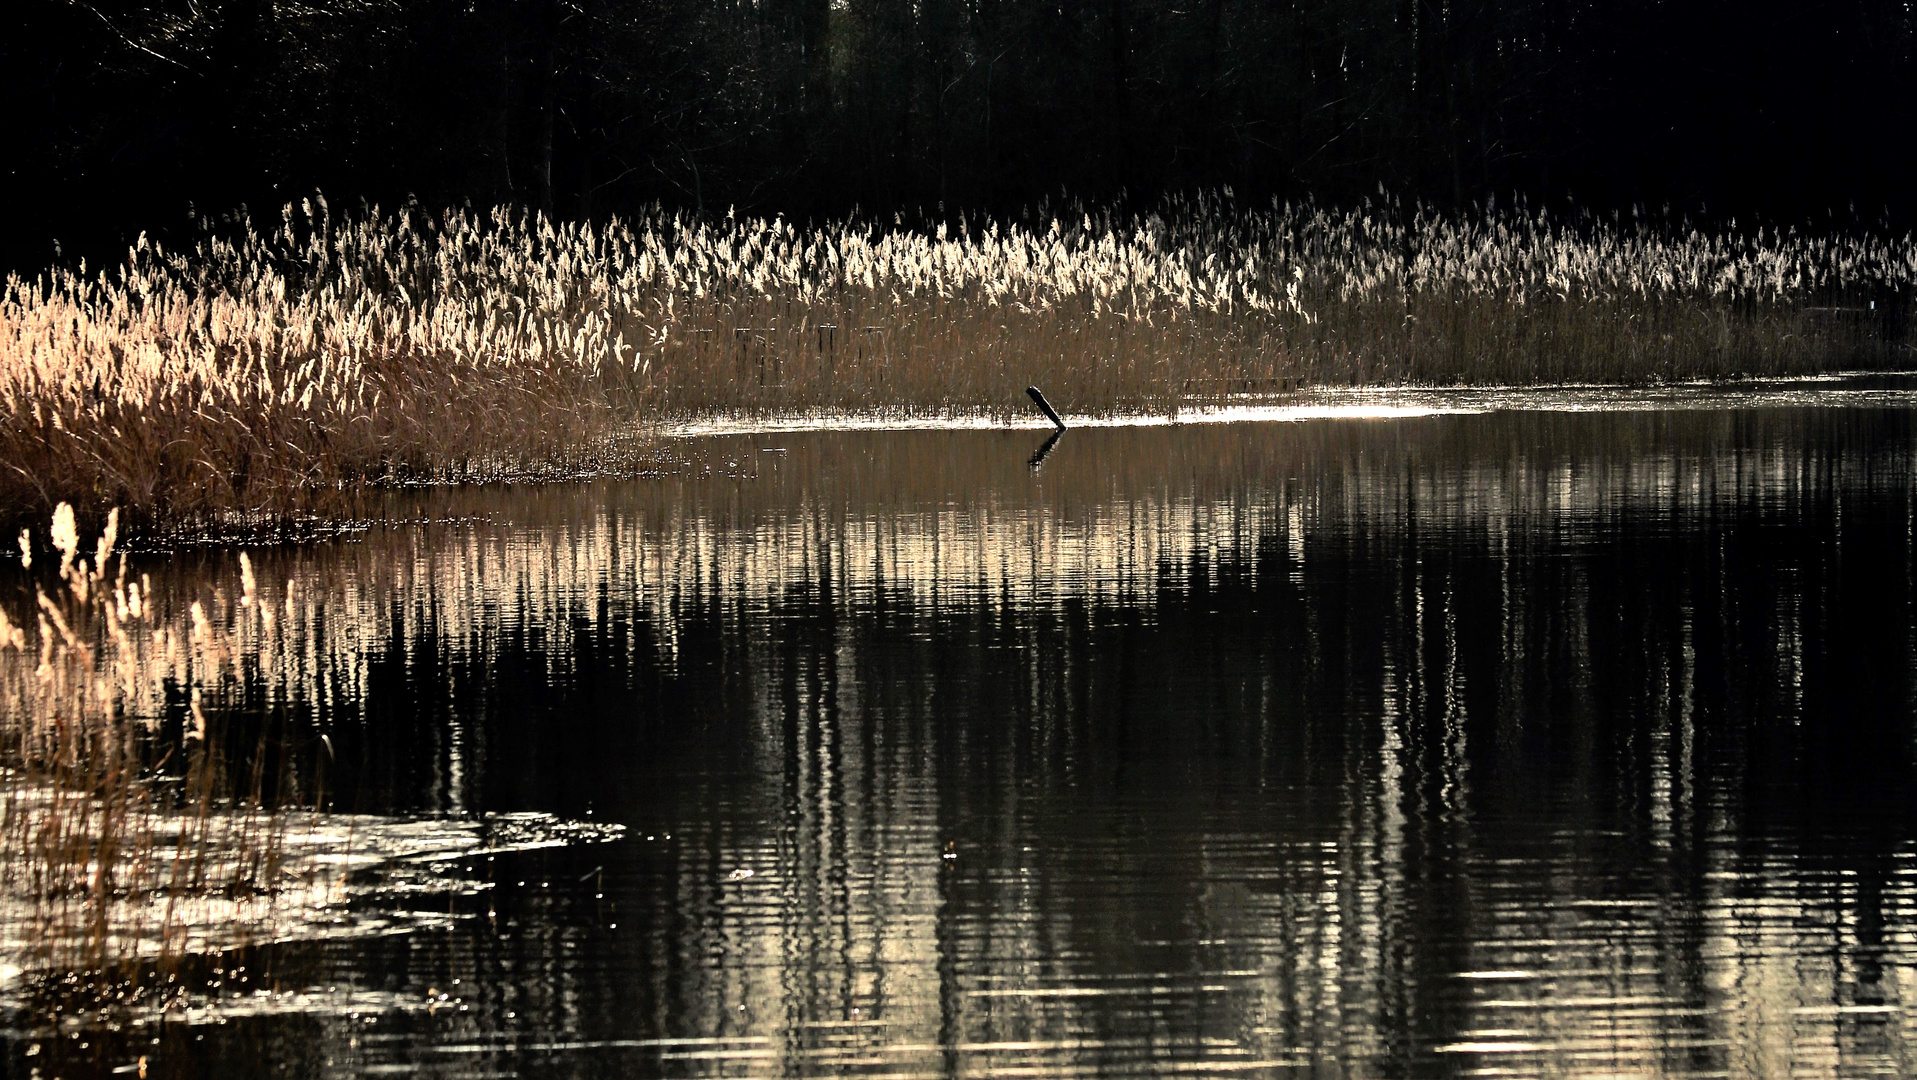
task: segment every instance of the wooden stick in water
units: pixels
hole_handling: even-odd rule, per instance
[[[1049,404],[1039,389],[1034,386],[1027,386],[1026,392],[1036,405],[1056,426],[1058,430],[1062,431],[1067,427],[1055,410]]]

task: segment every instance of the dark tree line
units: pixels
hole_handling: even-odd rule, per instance
[[[10,214],[3,234],[9,266],[44,265],[58,236],[74,247],[117,245],[128,231],[182,221],[189,201],[203,211],[268,204],[318,188],[337,197],[536,205],[562,216],[597,216],[647,201],[804,214],[937,206],[1005,209],[1062,191],[1092,199],[1230,185],[1241,194],[1348,200],[1378,187],[1448,205],[1512,191],[1603,206],[1668,203],[1705,213],[1902,215],[1917,172],[1917,17],[1903,0],[1834,0],[1820,4],[1717,0],[362,0],[11,0],[0,20]]]

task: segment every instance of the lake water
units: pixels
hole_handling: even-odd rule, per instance
[[[518,813],[626,829],[567,846],[454,844],[418,873],[386,875],[252,963],[258,975],[183,1012],[49,1028],[16,1013],[6,1047],[12,1076],[194,1076],[662,1077],[1485,1076],[1864,1076],[1917,1072],[1917,398],[1906,384],[1851,383],[1758,394],[1348,399],[1335,411],[1250,422],[1073,429],[1032,466],[1045,433],[1029,430],[724,431],[674,440],[663,476],[594,484],[436,492],[395,500],[394,523],[324,543],[255,550],[260,579],[297,583],[306,642],[285,669],[301,732],[328,735],[334,810],[392,826],[463,828]],[[144,560],[162,589],[232,573],[232,552],[189,549]]]

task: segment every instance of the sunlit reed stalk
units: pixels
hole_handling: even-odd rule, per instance
[[[1343,211],[1293,203],[1246,207],[1226,195],[1167,201],[1149,213],[1043,206],[1014,219],[966,219],[912,226],[852,220],[802,227],[780,219],[707,220],[658,210],[601,225],[559,224],[513,210],[334,214],[323,201],[287,207],[271,228],[243,218],[208,223],[192,250],[166,251],[142,238],[116,267],[8,279],[0,315],[0,511],[41,514],[63,499],[94,515],[116,504],[146,520],[328,512],[363,484],[574,468],[636,422],[715,412],[1022,410],[1024,385],[1036,383],[1066,412],[1165,411],[1236,390],[1276,390],[1297,384],[1643,382],[1905,365],[1917,250],[1909,237],[1701,227],[1634,216],[1552,215],[1520,205],[1447,213],[1383,197]]]

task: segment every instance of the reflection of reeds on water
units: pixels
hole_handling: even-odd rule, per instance
[[[405,605],[365,604],[363,625],[418,652],[423,681],[457,670],[552,682],[583,762],[648,714],[585,680],[656,642],[698,678],[730,681],[711,714],[659,710],[657,726],[717,744],[658,770],[697,776],[658,801],[693,807],[682,854],[656,864],[649,948],[678,960],[616,975],[688,1010],[683,1030],[727,1033],[801,1071],[839,1065],[838,1051],[903,1072],[935,1072],[967,1042],[1087,1047],[1132,1017],[1104,1008],[1138,987],[1104,968],[1234,970],[1196,983],[1155,978],[1151,1047],[1160,1074],[1192,1007],[1237,1039],[1217,1061],[1385,1059],[1410,985],[1472,1018],[1467,1030],[1529,1029],[1533,1040],[1648,1074],[1714,1065],[1718,1037],[1765,1054],[1809,1033],[1851,1039],[1855,1016],[1773,1020],[1849,993],[1856,958],[1882,964],[1881,913],[1908,907],[1908,847],[1897,848],[1886,893],[1780,859],[1760,868],[1745,775],[1711,768],[1713,737],[1738,735],[1721,697],[1790,686],[1836,597],[1818,577],[1751,572],[1827,545],[1727,545],[1742,570],[1704,573],[1742,526],[1802,522],[1827,537],[1857,530],[1817,500],[1838,491],[1850,513],[1912,483],[1904,420],[1805,413],[1496,416],[1367,423],[1073,431],[1034,483],[1025,464],[1032,432],[786,433],[749,484],[724,476],[592,489],[430,493],[443,518],[485,507],[515,525],[385,533],[305,570],[375,598],[397,587]],[[832,1043],[815,1025],[853,1000],[884,1020],[869,1044]],[[1178,938],[1129,952],[1163,881]],[[1147,831],[1113,827],[1145,790],[1180,807]],[[516,998],[455,1021],[483,1046]],[[1615,827],[1664,834],[1620,871]],[[1720,604],[1778,621],[1721,639]],[[1577,748],[1564,763],[1511,748],[1519,734]],[[771,440],[741,437],[712,444],[714,461],[739,462]],[[491,769],[523,772],[520,757],[494,742]],[[551,1024],[573,1024],[572,997],[554,997]],[[1122,1070],[1059,1060],[1033,1073]],[[1142,678],[1113,643],[1141,641]],[[557,944],[551,969],[585,980]],[[1495,823],[1515,807],[1525,816],[1515,835]],[[1612,780],[1633,761],[1650,784]],[[1432,875],[1434,849],[1460,875]]]
[[[1395,421],[1073,430],[1032,478],[1029,431],[813,432],[703,439],[698,453],[720,464],[751,461],[759,476],[743,482],[723,473],[592,487],[446,490],[425,494],[407,513],[458,524],[373,531],[350,545],[259,553],[262,578],[326,581],[331,596],[299,605],[301,650],[288,695],[346,701],[367,694],[376,650],[402,648],[467,659],[487,669],[504,639],[537,626],[554,681],[570,679],[584,638],[615,626],[636,653],[656,645],[668,661],[696,611],[750,618],[790,600],[815,596],[994,609],[1055,610],[1074,605],[1147,604],[1191,567],[1238,564],[1255,584],[1261,550],[1282,551],[1294,565],[1305,559],[1305,537],[1321,545],[1414,519],[1427,529],[1486,531],[1546,520],[1576,530],[1649,509],[1702,515],[1717,499],[1802,500],[1810,479],[1800,442],[1836,419],[1722,412],[1426,418]],[[1824,466],[1854,485],[1909,476],[1901,441],[1856,433],[1850,453]],[[460,793],[445,792],[433,808],[457,807]],[[785,454],[759,453],[775,437]],[[477,525],[483,514],[515,524]]]
[[[282,863],[287,818],[268,804],[298,797],[285,789],[261,730],[257,746],[233,746],[237,734],[218,721],[216,701],[242,670],[275,652],[281,621],[261,593],[245,560],[237,596],[215,589],[179,613],[157,602],[151,580],[129,576],[124,556],[115,552],[117,510],[90,552],[82,546],[72,510],[62,503],[53,519],[50,539],[58,570],[38,576],[26,611],[0,600],[0,856],[0,962],[8,979],[76,972],[139,988],[143,973],[163,977],[181,957],[239,945],[267,923],[276,893],[289,886]],[[32,567],[30,536],[21,534],[22,560]]]
[[[371,479],[473,477],[607,460],[605,437],[630,419],[729,411],[1022,409],[1024,385],[1035,381],[1067,412],[1175,409],[1182,400],[1311,383],[1640,381],[1900,364],[1917,257],[1908,239],[1722,231],[1617,219],[1560,220],[1519,207],[1449,215],[1384,200],[1339,213],[1307,205],[1252,209],[1201,198],[1134,215],[1080,209],[922,228],[861,222],[703,221],[657,212],[601,226],[559,225],[509,212],[332,216],[322,207],[288,208],[277,225],[213,228],[186,254],[140,242],[112,271],[9,280],[0,303],[0,416],[0,508],[124,505],[144,515],[334,510],[342,492]]]
[[[1232,618],[1217,666],[1188,676],[1271,674],[1231,724],[1139,722],[1133,732],[1230,749],[1224,791],[1298,791],[1300,777],[1340,776],[1337,799],[1215,797],[1227,829],[1193,848],[1192,926],[1245,943],[1230,999],[1301,1025],[1244,1039],[1274,1055],[1301,1044],[1383,1056],[1399,987],[1531,965],[1560,989],[1524,1006],[1543,1039],[1603,1033],[1607,1051],[1652,1070],[1667,1050],[1652,999],[1692,1006],[1692,981],[1747,988],[1718,1010],[1743,1046],[1779,1037],[1763,1018],[1834,994],[1850,956],[1876,948],[1839,905],[1809,906],[1801,872],[1754,873],[1738,849],[1707,844],[1682,823],[1702,812],[1740,821],[1740,787],[1720,787],[1691,756],[1709,731],[1710,685],[1791,685],[1829,594],[1810,578],[1702,574],[1690,563],[1666,577],[1608,576],[1587,551],[1607,520],[1807,522],[1846,531],[1817,493],[1908,491],[1912,476],[1902,415],[1839,419],[1811,413],[1552,415],[1073,432],[1033,480],[1029,431],[783,434],[750,483],[723,474],[625,486],[426,492],[424,518],[456,524],[374,530],[352,545],[177,557],[139,596],[188,626],[196,599],[210,624],[259,634],[257,674],[280,699],[320,701],[347,718],[393,660],[437,694],[472,671],[517,684],[549,675],[567,716],[583,715],[595,669],[624,650],[693,672],[723,652],[748,690],[717,710],[752,725],[747,783],[784,825],[687,845],[677,879],[659,887],[652,943],[682,960],[628,976],[685,1002],[708,1029],[778,1040],[841,984],[863,995],[878,971],[897,1042],[926,1048],[949,1032],[1082,1031],[1083,1014],[1050,1011],[1057,1000],[1099,1001],[1110,986],[1057,977],[1021,997],[1042,961],[1091,938],[1126,902],[1047,885],[1073,875],[1020,853],[1007,873],[971,869],[995,856],[968,843],[956,865],[937,860],[953,819],[995,822],[1009,840],[1044,836],[1023,814],[1102,813],[1108,788],[1072,795],[1082,776],[1111,775],[1113,703],[1173,721],[1224,706],[1153,708],[1182,694],[1114,677],[1101,627],[1162,621],[1168,642],[1216,617],[1206,583],[1236,576],[1275,618]],[[1619,890],[1556,842],[1526,867],[1526,889],[1419,880],[1430,844],[1473,844],[1470,821],[1565,779],[1485,755],[1542,687],[1557,686],[1578,704],[1521,718],[1533,734],[1579,732],[1572,791],[1607,768],[1605,713],[1648,719],[1617,734],[1619,753],[1657,758],[1650,790],[1618,793],[1664,837],[1671,874],[1709,871],[1658,920],[1645,908],[1574,905]],[[980,613],[1019,643],[1006,689],[962,725],[925,693],[924,664],[952,639],[896,650],[906,607],[967,633]],[[492,738],[537,724],[484,721],[498,686],[446,718],[430,764],[452,809],[485,771],[531,770]],[[1011,746],[1028,730],[1072,757],[991,758],[1024,769],[1013,799],[925,765],[938,730],[981,730],[977,746]],[[1713,610],[1746,580],[1771,583],[1739,599],[1775,613],[1774,642],[1714,681]],[[1336,672],[1351,715],[1320,725],[1261,695],[1309,685],[1314,672]],[[1677,579],[1698,583],[1680,623],[1619,649],[1620,613],[1668,600]],[[235,566],[302,585],[296,601],[257,585],[274,630],[249,629],[241,587],[207,604],[207,581],[242,579]],[[1435,899],[1496,914],[1456,938],[1482,951],[1469,960],[1417,908]],[[518,983],[454,1022],[489,1037],[525,1005]],[[575,978],[570,936],[539,930],[551,967],[514,953],[512,970]],[[962,873],[995,895],[970,915],[926,902]],[[1115,836],[1110,858],[1133,874],[1165,875],[1164,856]],[[596,757],[632,714],[622,708],[578,743]],[[711,440],[728,465],[760,452],[763,436]],[[1504,999],[1484,1003],[1473,1029],[1517,1026]],[[307,819],[282,823],[281,865],[297,860]],[[1474,618],[1453,618],[1487,583],[1501,594]],[[1098,694],[1051,694],[1067,667]],[[1620,685],[1578,675],[1609,654]],[[703,732],[697,711],[660,717],[661,726]],[[1670,550],[1696,557],[1724,546],[1702,537]],[[277,892],[281,912],[326,879]],[[1844,432],[1840,453],[1817,449],[1831,429]],[[1901,884],[1882,903],[1908,906]]]
[[[83,547],[71,507],[60,505],[37,560],[30,532],[21,535],[21,560],[38,573],[0,602],[0,1001],[20,990],[170,1004],[225,985],[237,960],[210,964],[212,978],[188,987],[184,962],[285,940],[379,934],[431,923],[434,915],[356,903],[398,888],[460,894],[476,887],[451,865],[462,856],[604,840],[619,836],[620,826],[564,821],[533,812],[420,818],[333,814],[318,807],[330,740],[290,716],[325,716],[337,690],[362,699],[365,685],[348,681],[362,662],[356,646],[369,626],[355,595],[315,595],[258,579],[250,556],[161,578],[131,573],[124,553],[116,552],[117,510],[92,548]]]

